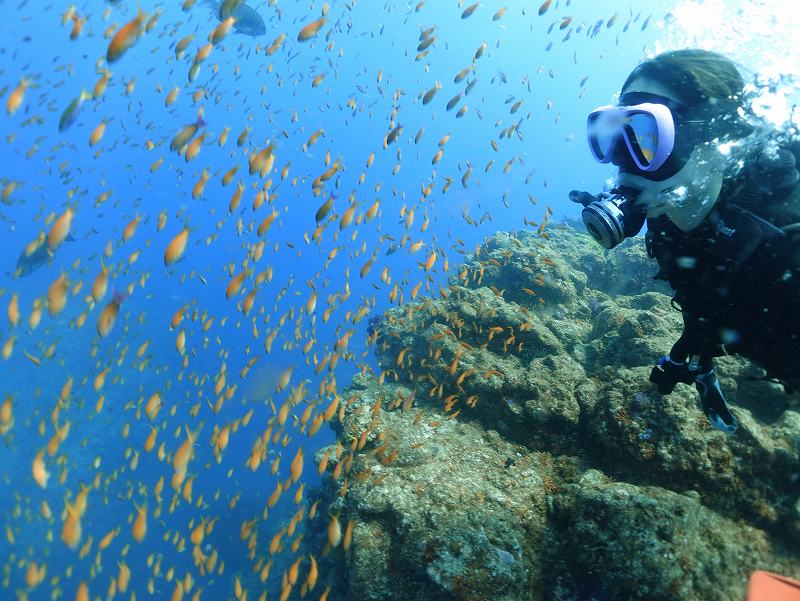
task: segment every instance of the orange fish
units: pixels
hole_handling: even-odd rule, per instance
[[[75,596],[76,601],[90,601],[90,594],[87,583],[83,580],[79,585],[76,594],[76,598]]]
[[[70,39],[75,40],[81,35],[83,27],[86,21],[86,17],[79,18],[77,14],[73,14],[72,17],[73,23],[73,27],[70,33]]]
[[[331,547],[337,547],[342,539],[342,535],[341,526],[337,516],[332,516],[328,526],[328,541]]]
[[[291,473],[291,477],[292,483],[296,483],[300,478],[302,474],[303,470],[303,457],[302,448],[298,448],[297,452],[294,458],[291,463],[290,469]]]
[[[112,299],[102,311],[98,320],[97,327],[98,334],[102,337],[107,337],[113,327],[119,312],[120,306],[124,299],[124,296],[118,292],[115,292]]]
[[[164,262],[167,266],[171,265],[181,259],[185,251],[187,245],[189,230],[185,228],[171,240],[164,254]]]
[[[31,82],[28,78],[23,78],[13,92],[9,96],[6,103],[6,110],[8,115],[13,115],[19,108],[23,102],[25,93]]]
[[[239,274],[231,279],[226,289],[226,298],[230,298],[238,293],[242,286],[244,281],[249,274],[249,270],[244,270]]]
[[[67,504],[66,510],[67,516],[64,522],[61,535],[61,539],[70,549],[74,550],[78,548],[82,535],[82,527],[80,521],[80,514],[75,507]]]
[[[95,128],[90,135],[89,142],[90,147],[97,145],[102,139],[104,135],[106,128],[107,123],[104,119]]]
[[[209,36],[209,41],[214,45],[215,45],[222,41],[227,35],[234,24],[235,20],[234,16],[229,16],[221,22],[212,32]]]
[[[429,256],[424,265],[424,267],[426,271],[430,271],[436,261],[437,257],[437,253],[434,251]]]
[[[138,226],[141,220],[141,217],[137,215],[126,225],[124,229],[122,234],[122,238],[123,242],[127,242],[132,238],[135,233]]]
[[[67,293],[69,285],[66,277],[63,273],[49,286],[48,295],[49,312],[52,317],[60,313],[65,307],[67,299]]]
[[[54,223],[49,232],[47,237],[48,245],[50,251],[55,251],[60,245],[69,235],[74,214],[71,208],[68,208]]]
[[[318,19],[308,24],[302,28],[298,34],[297,39],[300,42],[308,41],[316,36],[327,21],[327,17],[323,16]]]
[[[129,567],[123,561],[117,565],[119,565],[119,571],[117,581],[117,588],[120,593],[126,593],[127,591],[131,576],[131,571]]]
[[[94,280],[91,293],[92,297],[95,302],[99,302],[106,294],[108,287],[108,276],[109,274],[108,269],[101,261],[101,272]]]
[[[50,474],[46,469],[43,458],[43,451],[40,451],[35,458],[32,465],[32,473],[35,481],[42,489],[46,488]]]
[[[147,506],[140,507],[136,506],[137,514],[132,527],[132,534],[134,539],[138,542],[142,542],[146,536],[147,530]]]
[[[18,299],[18,294],[14,293],[10,302],[9,303],[7,313],[9,321],[12,327],[16,327],[19,322],[20,318],[20,313]]]
[[[117,61],[130,47],[134,45],[141,35],[143,22],[147,15],[139,8],[137,16],[121,28],[113,37],[109,45],[106,58],[109,63]]]

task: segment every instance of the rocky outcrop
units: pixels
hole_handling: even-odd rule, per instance
[[[757,567],[800,577],[800,417],[795,400],[770,384],[745,380],[758,371],[741,358],[725,357],[717,362],[721,383],[742,424],[733,438],[713,430],[700,410],[694,389],[680,384],[671,396],[661,397],[648,382],[650,367],[668,350],[681,331],[680,315],[670,307],[670,290],[651,278],[654,271],[640,240],[630,240],[610,253],[601,250],[589,237],[563,226],[544,238],[525,233],[494,235],[456,272],[445,295],[392,309],[377,322],[375,350],[382,374],[360,374],[342,396],[344,419],[335,423],[339,445],[318,452],[330,462],[319,497],[328,512],[353,525],[347,549],[333,549],[321,564],[335,585],[330,598],[431,600],[744,599],[748,574]],[[306,522],[308,545],[326,541],[324,518]]]

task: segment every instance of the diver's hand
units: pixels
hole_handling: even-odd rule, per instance
[[[698,375],[695,379],[695,384],[700,396],[703,409],[711,424],[714,428],[731,436],[738,428],[738,420],[730,411],[725,400],[713,369],[706,373]]]
[[[593,202],[611,196],[608,192],[601,192],[596,195],[592,195],[591,193],[584,191],[573,190],[569,192],[569,199],[574,202],[580,204],[584,207],[586,207]]]
[[[659,394],[665,395],[671,393],[678,382],[689,384],[695,381],[696,371],[690,370],[688,362],[676,362],[671,359],[668,354],[659,359],[658,364],[651,369],[650,382],[656,384]]]

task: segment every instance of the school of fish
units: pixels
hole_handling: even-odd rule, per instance
[[[494,121],[494,136],[480,143],[502,172],[529,184],[534,173],[526,163],[523,132],[534,119],[558,120],[549,101],[531,93],[536,75],[554,76],[535,64],[502,103],[504,113],[488,115],[481,93],[510,82],[504,72],[487,66],[505,31],[523,22],[545,39],[541,52],[582,33],[589,39],[615,27],[617,13],[597,22],[584,23],[567,0],[515,5],[458,1],[447,7],[456,21],[477,22],[498,41],[473,38],[457,72],[436,70],[436,54],[457,41],[425,15],[443,7],[387,2],[379,10],[402,15],[416,35],[394,36],[391,50],[411,65],[417,88],[401,88],[393,73],[358,68],[348,40],[364,2],[337,2],[291,6],[277,0],[180,1],[177,8],[150,2],[70,5],[60,14],[40,10],[37,18],[57,21],[60,40],[34,40],[49,61],[25,65],[24,77],[8,82],[6,67],[0,81],[10,130],[4,154],[29,165],[30,178],[0,179],[0,209],[10,214],[17,203],[37,203],[35,237],[2,253],[11,273],[0,278],[0,301],[7,314],[0,335],[0,447],[25,467],[18,475],[1,468],[2,486],[13,492],[13,507],[3,507],[2,598],[100,599],[214,599],[208,591],[223,580],[234,599],[327,599],[331,591],[317,563],[329,553],[350,553],[354,522],[306,498],[308,478],[333,478],[343,495],[368,431],[326,451],[316,467],[308,468],[326,426],[342,418],[348,401],[340,391],[353,372],[371,373],[381,382],[393,372],[374,373],[367,322],[389,304],[413,306],[425,295],[447,295],[447,277],[480,279],[482,273],[459,272],[454,261],[474,252],[458,228],[477,228],[493,220],[492,207],[476,218],[458,203],[459,224],[440,219],[437,207],[459,192],[469,194],[495,166],[465,157],[463,129],[425,136],[453,119]],[[332,138],[335,125],[362,115],[375,129],[357,134],[362,156]],[[328,542],[313,554],[303,544],[305,522],[323,523]],[[60,183],[61,197],[39,199],[34,191],[41,171]],[[541,218],[519,222],[545,239],[552,208],[536,206]],[[236,507],[249,492],[240,482],[264,482],[259,507]],[[13,371],[34,369],[38,377],[24,390],[8,386]],[[383,447],[365,458],[388,465],[398,459],[389,435]],[[298,106],[276,106],[270,95],[293,86]],[[169,70],[168,78],[134,66],[151,55]],[[76,92],[65,106],[55,106],[48,95],[63,85]],[[454,378],[493,377],[459,368],[459,354],[448,367]],[[427,173],[420,181],[395,179],[410,163]],[[647,27],[650,18],[633,9],[624,27]],[[127,152],[146,153],[148,168],[129,168]],[[219,532],[233,533],[239,552],[214,543]],[[345,98],[330,93],[351,75],[357,82]],[[413,397],[371,411],[411,410]],[[242,71],[256,61],[260,82],[242,80]],[[111,96],[129,106],[127,115],[105,108]],[[96,78],[78,81],[79,61],[90,65]],[[53,54],[61,45],[77,50],[66,61]],[[396,356],[396,369],[410,368],[405,349]],[[289,240],[282,233],[299,222],[304,232]],[[161,192],[154,179],[171,182],[176,192]],[[27,147],[19,147],[31,127],[39,134]],[[151,104],[172,120],[149,119]],[[528,295],[547,283],[532,275]],[[455,399],[444,398],[445,409],[456,418]],[[227,105],[230,122],[220,122],[219,104]],[[509,208],[513,199],[502,191],[497,202]],[[372,22],[372,37],[391,34]],[[306,57],[309,73],[294,69]],[[583,96],[589,75],[576,86]]]

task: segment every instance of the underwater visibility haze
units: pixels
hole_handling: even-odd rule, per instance
[[[790,2],[761,0],[338,1],[232,0],[22,2],[3,2],[5,42],[0,45],[0,512],[0,599],[481,600],[776,599],[792,591],[800,574],[800,357],[800,194],[798,180],[796,7]]]

